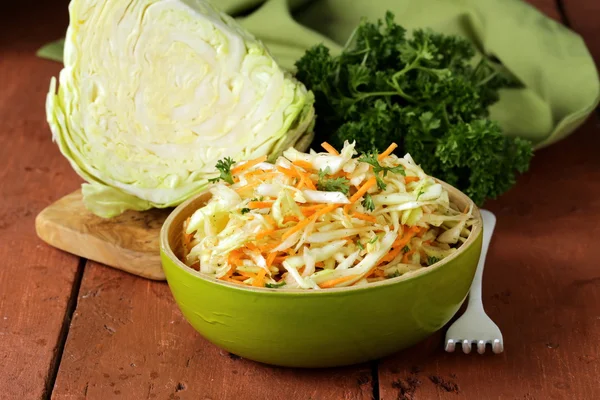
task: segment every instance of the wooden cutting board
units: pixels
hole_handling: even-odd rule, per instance
[[[129,211],[115,218],[103,219],[93,214],[84,207],[80,189],[60,199],[43,210],[36,218],[36,230],[39,237],[50,245],[73,254],[143,277],[155,280],[165,280],[161,265],[159,249],[159,233],[163,223],[172,209],[160,210],[156,209],[143,212]]]

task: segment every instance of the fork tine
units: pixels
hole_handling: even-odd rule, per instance
[[[446,343],[446,348],[444,349],[448,352],[454,352],[455,350],[455,341],[452,339],[448,339]]]
[[[483,354],[485,352],[486,348],[486,342],[483,340],[479,340],[477,344],[477,350],[479,354]]]
[[[495,339],[492,344],[492,349],[495,354],[498,354],[503,352],[503,342],[499,339]]]
[[[471,343],[470,341],[465,339],[464,341],[463,339],[462,346],[463,351],[465,354],[469,354],[470,353],[472,349],[471,347]]]

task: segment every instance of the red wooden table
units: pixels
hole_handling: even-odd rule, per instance
[[[484,278],[484,300],[488,312],[503,330],[506,350],[502,355],[447,354],[442,350],[443,331],[405,352],[371,364],[329,370],[300,370],[269,367],[231,356],[203,340],[182,318],[165,283],[148,281],[62,252],[43,244],[34,233],[34,218],[42,208],[78,187],[81,183],[53,143],[45,120],[44,103],[50,76],[56,76],[61,65],[34,57],[35,50],[46,41],[63,36],[67,21],[66,1],[27,1],[3,3],[0,11],[0,253],[0,399],[240,399],[244,400],[283,399],[529,399],[600,399],[600,294],[600,243],[600,122],[595,114],[573,136],[536,154],[530,171],[519,179],[518,185],[499,200],[485,205],[497,214],[498,223]],[[582,33],[595,57],[600,62],[600,0],[539,0],[531,2],[545,13]]]

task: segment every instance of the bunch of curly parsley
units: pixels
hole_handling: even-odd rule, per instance
[[[396,152],[401,156],[408,152],[428,174],[437,177],[462,190],[480,205],[487,199],[494,198],[508,190],[516,182],[516,174],[527,171],[533,153],[531,143],[523,139],[504,136],[498,124],[488,119],[490,106],[498,100],[498,89],[516,85],[513,79],[501,71],[501,67],[484,57],[476,64],[471,63],[475,53],[471,42],[456,36],[445,35],[426,30],[415,30],[409,39],[403,27],[395,23],[393,13],[387,12],[384,22],[380,20],[375,24],[364,21],[355,29],[341,55],[333,57],[324,45],[312,47],[296,64],[297,70],[296,76],[315,94],[317,119],[315,144],[326,140],[340,148],[345,140],[355,141],[359,151],[383,151],[392,141],[400,145]]]

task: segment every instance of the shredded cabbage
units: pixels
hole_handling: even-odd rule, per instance
[[[220,182],[211,187],[212,198],[185,223],[186,264],[221,280],[260,287],[280,287],[310,289],[320,289],[361,285],[402,275],[431,265],[451,255],[470,234],[473,223],[473,204],[461,211],[449,201],[448,192],[434,178],[427,176],[408,154],[401,158],[391,154],[394,144],[384,154],[356,157],[353,144],[347,142],[339,154],[332,149],[327,153],[302,153],[290,148],[269,167],[258,160],[236,165],[231,171],[233,183]],[[341,189],[337,191],[316,190],[316,186]]]

